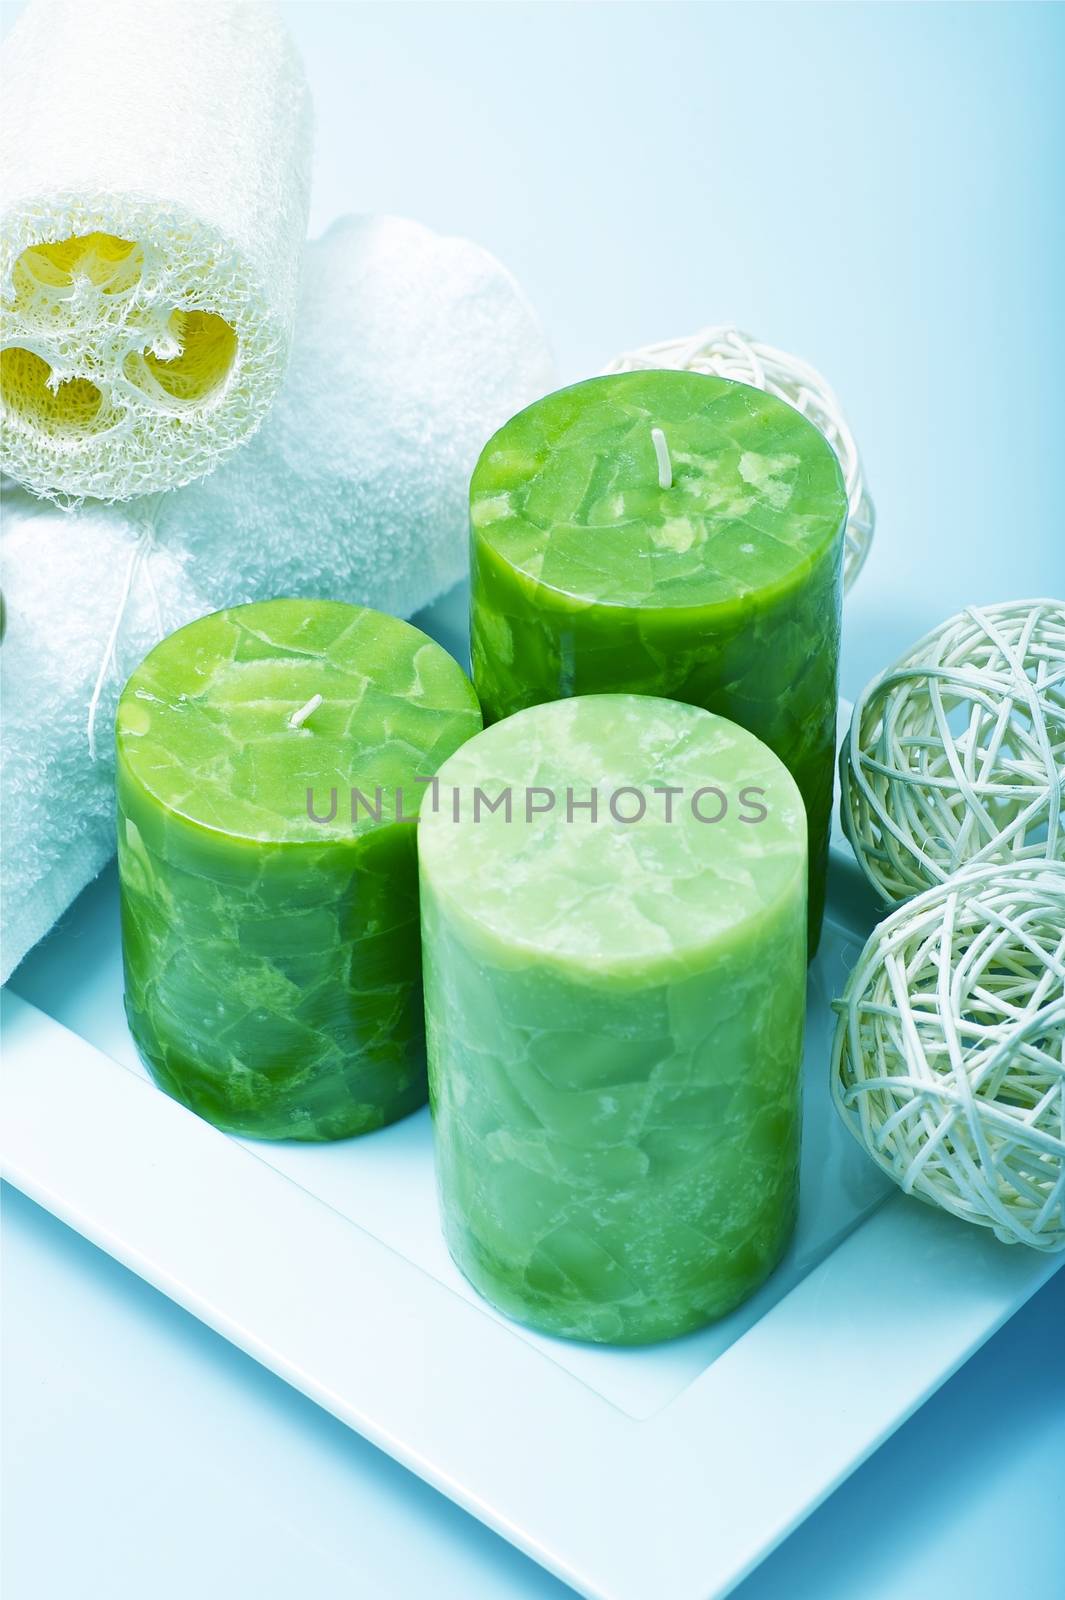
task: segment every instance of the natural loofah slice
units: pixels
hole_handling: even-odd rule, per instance
[[[472,243],[440,237],[412,222],[366,218],[340,222],[309,248],[293,359],[282,395],[257,438],[205,482],[120,507],[86,506],[67,513],[18,493],[5,500],[3,567],[8,630],[0,654],[4,680],[3,856],[6,920],[0,975],[2,980],[113,852],[113,714],[120,682],[159,637],[190,618],[237,601],[287,594],[341,598],[410,616],[455,582],[466,568],[468,478],[484,441],[506,418],[553,385],[553,372],[542,334],[518,287],[496,260]]]
[[[0,463],[34,492],[62,500],[90,496],[111,500],[180,485],[208,472],[259,427],[283,376],[293,326],[309,186],[310,104],[303,73],[285,29],[271,7],[231,2],[191,7],[171,0],[33,0],[8,40],[0,144],[4,201],[0,283],[4,327],[0,360]]]
[[[332,595],[407,617],[459,580],[467,568],[469,476],[485,441],[508,417],[553,386],[554,370],[539,324],[516,282],[492,255],[468,240],[441,236],[414,221],[387,217],[344,217],[307,249],[297,338],[283,393],[256,440],[221,471],[164,504],[159,524],[162,535],[191,554],[198,577],[218,607],[273,594]]]

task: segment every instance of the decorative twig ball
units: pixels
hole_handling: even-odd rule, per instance
[[[857,447],[835,394],[822,375],[810,365],[751,336],[728,324],[704,328],[688,338],[663,341],[620,356],[604,370],[612,372],[665,368],[707,373],[749,384],[786,401],[818,427],[835,450],[845,478],[849,507],[844,558],[844,587],[849,591],[867,557],[875,525],[875,509],[867,490]]]
[[[994,1232],[1003,1242],[1022,1242],[1047,1252],[1065,1248],[1065,866],[1026,863],[967,870],[894,911],[873,933],[837,1007],[840,1013],[832,1061],[832,1093],[843,1119],[874,1160],[904,1190]]]
[[[887,902],[894,905],[950,876],[964,865],[1065,857],[1065,603],[1046,599],[970,608],[947,620],[866,687],[855,707],[840,759],[842,825],[865,875]]]

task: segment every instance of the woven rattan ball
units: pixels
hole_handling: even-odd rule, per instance
[[[867,686],[855,707],[841,757],[841,823],[867,878],[890,905],[949,878],[960,866],[1032,859],[1065,860],[1065,603],[1043,599],[969,609],[947,620]]]
[[[905,1191],[991,1230],[1004,1242],[1022,1242],[1046,1252],[1065,1248],[1065,867],[1047,862],[968,869],[896,910],[873,931],[840,1003],[832,1066],[833,1097],[846,1124],[883,1170]]]
[[[835,450],[845,479],[849,507],[844,556],[844,588],[849,590],[863,565],[871,545],[875,523],[875,509],[866,488],[859,452],[835,394],[821,374],[808,364],[729,325],[707,327],[686,338],[663,341],[620,356],[604,370],[614,372],[668,368],[710,374],[749,384],[786,401],[818,427]]]

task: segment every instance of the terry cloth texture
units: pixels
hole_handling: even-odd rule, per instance
[[[179,561],[160,549],[134,573],[116,642],[114,669],[106,675],[98,715],[101,760],[91,760],[87,738],[88,707],[142,529],[122,512],[100,507],[66,514],[16,489],[4,496],[2,574],[6,630],[1,648],[3,725],[2,795],[4,890],[0,967],[3,979],[109,857],[114,848],[113,721],[120,684],[158,638],[206,609]]]
[[[336,597],[409,617],[454,584],[466,571],[469,478],[483,443],[508,417],[553,386],[553,367],[537,321],[510,275],[483,249],[397,218],[348,218],[308,248],[293,360],[280,399],[256,438],[203,483],[121,507],[90,505],[66,513],[18,491],[5,498],[1,565],[8,628],[0,653],[3,670],[4,760],[2,773],[4,920],[0,975],[3,980],[113,852],[113,717],[120,684],[156,640],[194,616],[240,601],[285,594]],[[94,724],[95,761],[88,740],[89,704],[106,663]],[[107,645],[120,614],[112,661]]]
[[[210,599],[219,607],[269,594],[310,595],[334,593],[406,617],[456,583],[467,568],[469,479],[481,449],[494,429],[553,385],[553,367],[538,321],[513,278],[488,251],[464,239],[444,237],[409,219],[344,217],[307,250],[298,336],[284,390],[256,440],[219,472],[164,504],[160,527],[191,554]]]

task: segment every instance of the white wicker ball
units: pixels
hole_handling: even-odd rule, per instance
[[[894,905],[953,874],[963,865],[1065,857],[1065,603],[1043,599],[969,609],[945,621],[866,687],[854,708],[849,735],[841,751],[841,822],[865,875],[886,901]]]
[[[993,1231],[999,1239],[1050,1252],[1065,1248],[1065,867],[1044,862],[966,870],[895,911],[873,931],[841,1001],[832,1064],[833,1098],[848,1128],[901,1189]]]
[[[667,368],[711,374],[751,385],[786,401],[818,427],[835,450],[844,475],[849,507],[844,557],[844,588],[849,591],[867,557],[875,525],[875,509],[867,490],[857,446],[833,390],[818,371],[795,356],[779,350],[728,324],[705,328],[686,338],[663,341],[620,356],[605,369],[606,373]]]

